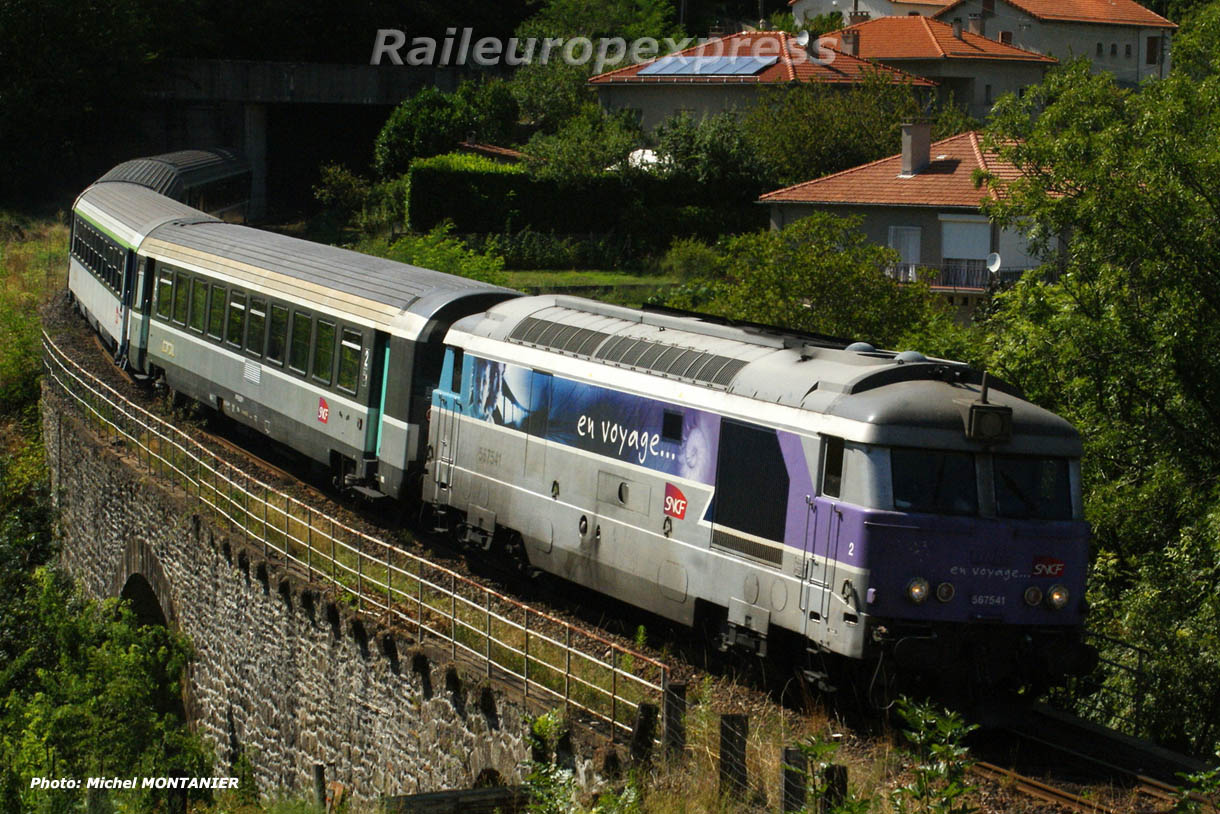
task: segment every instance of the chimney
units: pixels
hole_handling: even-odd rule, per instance
[[[973,13],[969,15],[968,29],[970,33],[982,36],[985,36],[984,22],[981,14]]]
[[[848,13],[848,17],[849,25],[856,25],[868,21],[870,18],[870,13],[867,11],[854,10]]]
[[[860,32],[856,30],[845,30],[841,33],[839,50],[846,55],[855,57],[859,57],[859,48]]]
[[[963,34],[963,26],[961,18],[959,17],[952,20],[952,33],[955,38],[961,39]]]
[[[930,162],[930,123],[903,123],[902,128],[902,176],[913,176],[927,168]]]

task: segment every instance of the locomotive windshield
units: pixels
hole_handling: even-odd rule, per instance
[[[1073,519],[1073,500],[1069,460],[1065,458],[1005,455],[981,456],[966,452],[892,447],[889,451],[892,506],[896,510],[917,513],[965,516],[985,515],[1018,520],[1066,521]],[[993,476],[987,484],[988,467]],[[978,494],[981,482],[985,493]]]
[[[959,515],[974,515],[978,513],[978,501],[974,457],[971,453],[896,448],[891,450],[892,483],[894,507],[898,510],[923,513]]]
[[[1072,520],[1072,506],[1068,459],[1006,456],[995,456],[994,461],[996,508],[997,516],[1016,519]]]

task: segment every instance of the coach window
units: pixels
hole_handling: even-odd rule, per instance
[[[289,365],[290,369],[302,375],[306,374],[308,367],[310,345],[312,338],[312,317],[308,314],[294,311],[292,321],[292,330],[290,340],[290,348]]]
[[[170,319],[173,309],[173,272],[161,268],[158,278],[158,283],[156,291],[156,315],[163,319]]]
[[[261,299],[252,297],[249,304],[248,321],[248,330],[246,340],[246,350],[255,355],[262,355],[264,347],[264,336],[266,324],[266,301]]]
[[[272,303],[269,335],[266,359],[278,365],[282,365],[284,360],[288,321],[288,308]]]
[[[339,389],[352,395],[356,395],[362,346],[362,334],[353,330],[345,328],[342,331],[337,385]]]
[[[312,374],[314,379],[327,385],[331,385],[333,372],[335,337],[335,324],[324,320],[318,320],[316,334],[316,345],[314,350]]]
[[[238,292],[231,292],[230,296],[226,335],[226,341],[239,349],[242,345],[246,319],[246,294]]]
[[[214,283],[211,287],[211,295],[207,335],[217,339],[222,339],[224,330],[226,297],[227,292],[225,287]]]
[[[175,275],[174,292],[174,304],[173,321],[181,325],[185,325],[188,317],[189,303],[189,294],[190,278],[178,271]]]
[[[193,330],[203,333],[207,316],[206,310],[207,302],[207,282],[197,278],[191,278],[191,301],[190,326]]]
[[[784,540],[789,489],[789,477],[775,429],[726,420],[721,423],[716,476],[716,500],[713,521],[716,526],[726,526],[737,531],[775,541]]]
[[[842,487],[844,456],[844,439],[833,437],[825,437],[824,460],[821,495],[838,498]]]

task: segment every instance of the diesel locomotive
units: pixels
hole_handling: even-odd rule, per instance
[[[373,499],[420,502],[443,525],[477,548],[504,548],[528,565],[686,625],[713,620],[724,645],[803,658],[831,654],[899,673],[951,675],[982,688],[1039,687],[1092,668],[1093,650],[1081,642],[1089,536],[1081,505],[1080,436],[1065,420],[1025,400],[1009,385],[958,362],[687,314],[629,309],[568,296],[537,296],[228,223],[127,180],[102,180],[83,192],[74,207],[69,286],[78,306],[131,374],[167,385],[328,467],[339,485]]]

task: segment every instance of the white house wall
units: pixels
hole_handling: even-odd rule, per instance
[[[600,105],[608,112],[627,110],[635,111],[643,129],[650,132],[671,116],[684,112],[697,120],[713,115],[745,107],[757,100],[760,88],[756,85],[718,83],[682,84],[646,84],[603,85],[598,87]]]
[[[887,16],[905,16],[912,13],[929,16],[940,10],[940,6],[894,2],[887,0],[859,0],[858,6],[860,11],[869,13],[872,18]],[[853,0],[799,0],[792,7],[793,14],[798,23],[803,22],[807,18],[838,11],[842,14],[846,25],[848,13],[854,9]]]

